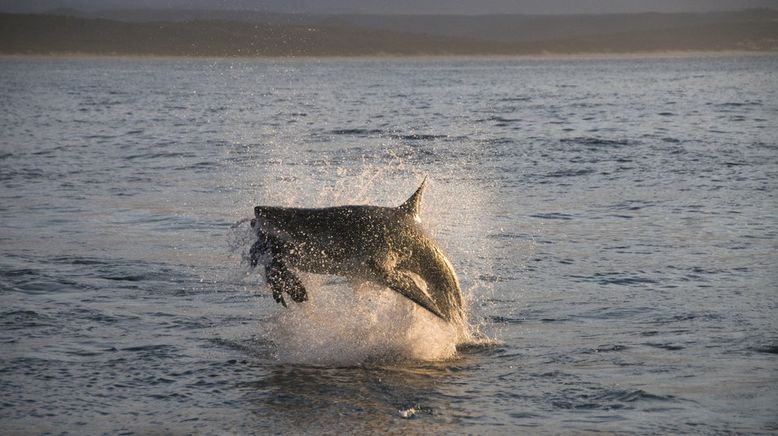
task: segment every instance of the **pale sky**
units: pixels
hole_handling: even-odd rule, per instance
[[[210,9],[247,9],[280,12],[325,14],[332,13],[403,14],[543,14],[614,13],[651,12],[702,12],[767,7],[778,9],[778,0],[0,0],[0,11],[17,12],[41,12],[58,8],[70,8],[86,10],[113,9],[169,8]]]

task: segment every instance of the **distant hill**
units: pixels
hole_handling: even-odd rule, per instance
[[[552,15],[538,16],[516,15],[454,16],[380,16],[372,15],[333,17],[331,21],[362,27],[412,33],[422,33],[497,42],[535,42],[569,40],[581,38],[597,38],[635,33],[665,32],[683,33],[684,29],[705,29],[738,27],[766,24],[778,29],[778,10],[747,10],[734,12],[666,14],[658,13],[587,15]],[[697,34],[701,40],[717,32]]]
[[[677,51],[778,51],[778,11],[769,10],[700,14],[654,14],[567,16],[338,16],[292,15],[237,11],[110,11],[86,14],[75,11],[60,11],[58,15],[0,14],[0,54],[39,54],[148,55],[175,56],[338,56],[493,55],[620,53],[635,53]]]
[[[459,40],[453,38],[425,36],[395,32],[335,26],[318,26],[265,24],[218,20],[179,22],[132,23],[108,20],[46,15],[16,15],[0,14],[0,53],[13,54],[78,54],[123,55],[202,56],[349,56],[382,55],[469,54],[500,52],[508,53],[512,48],[488,43]]]

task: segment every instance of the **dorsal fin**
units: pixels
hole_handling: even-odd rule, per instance
[[[411,197],[402,204],[399,208],[407,214],[411,215],[416,221],[420,221],[419,215],[421,207],[421,202],[426,183],[427,178],[425,177],[420,186]]]

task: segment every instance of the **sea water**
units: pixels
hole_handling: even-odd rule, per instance
[[[698,433],[778,431],[778,284],[778,56],[533,59],[315,59],[293,60],[80,58],[5,58],[0,60],[0,427],[3,433],[385,433],[479,434],[587,432]],[[428,180],[421,223],[446,251],[462,282],[472,331],[483,340],[460,343],[444,324],[395,293],[372,285],[353,286],[342,278],[303,274],[311,300],[285,309],[274,302],[261,276],[244,261],[252,236],[240,222],[251,216],[254,205],[317,207],[344,204],[400,205],[426,176]]]

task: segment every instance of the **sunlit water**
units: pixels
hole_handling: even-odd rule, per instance
[[[188,432],[237,433],[475,433],[625,431],[671,433],[778,432],[778,326],[778,217],[778,57],[766,56],[664,59],[265,61],[260,60],[0,59],[0,426],[4,433]],[[258,204],[313,207],[346,204],[400,205],[427,175],[430,179],[422,211],[423,224],[447,251],[464,287],[472,328],[488,339],[460,346],[441,322],[392,292],[368,286],[356,291],[341,278],[305,275],[312,301],[282,309],[243,259],[251,237],[238,223]]]

